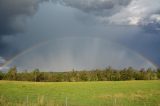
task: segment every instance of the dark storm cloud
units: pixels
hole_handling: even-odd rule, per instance
[[[0,41],[0,55],[4,55],[5,53],[7,48],[7,44],[5,44],[2,40],[1,38]]]
[[[154,34],[158,33],[157,34],[159,33],[160,35],[160,14],[155,17],[152,17],[148,19],[144,20],[144,21],[139,23],[143,28],[146,32],[151,33],[156,33]]]
[[[24,23],[27,16],[31,16],[35,14],[37,10],[39,2],[45,1],[47,0],[0,0],[0,37],[4,36],[5,35],[11,35],[24,31]]]
[[[83,11],[84,12],[89,13],[100,16],[106,16],[106,15],[108,16],[116,13],[120,11],[121,9],[129,4],[131,0],[54,0],[52,1],[57,2],[65,6],[70,6],[70,7],[78,9]]]
[[[7,43],[3,40],[4,37],[9,36],[13,36],[17,34],[25,31],[25,24],[26,18],[32,16],[36,13],[40,2],[47,1],[49,0],[0,0],[0,56],[2,56],[12,54],[12,55],[16,53],[18,51],[14,48],[11,48],[11,45]]]

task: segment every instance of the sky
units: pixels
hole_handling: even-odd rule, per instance
[[[136,69],[147,68],[155,68],[160,66],[160,4],[159,0],[150,1],[152,0],[13,0],[1,0],[0,3],[0,70],[8,69],[9,67],[16,66],[21,70],[39,68],[46,71],[67,71],[74,68],[79,70],[86,69],[104,68],[108,66],[111,66],[115,68],[123,68],[131,66]]]

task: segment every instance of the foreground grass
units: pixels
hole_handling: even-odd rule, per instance
[[[160,106],[160,81],[156,80],[154,81],[125,81],[103,82],[41,82],[37,83],[33,82],[27,82],[5,81],[0,81],[0,106],[33,106],[66,106],[64,105],[71,106]]]

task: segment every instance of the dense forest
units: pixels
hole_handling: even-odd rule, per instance
[[[137,70],[131,67],[120,70],[114,69],[110,67],[104,69],[86,70],[78,71],[73,69],[72,71],[66,72],[43,72],[38,69],[32,70],[34,71],[29,71],[25,70],[25,71],[18,72],[16,67],[13,67],[9,69],[7,73],[2,73],[4,72],[0,71],[0,80],[10,80],[23,81],[27,81],[46,82],[69,82],[88,81],[115,81],[134,80],[156,80],[160,79],[160,69],[156,69],[156,70],[150,68],[146,69]]]

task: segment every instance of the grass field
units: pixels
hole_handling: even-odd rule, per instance
[[[26,82],[6,81],[0,81],[0,106],[160,106],[160,81],[156,80],[154,81],[125,81],[103,82],[41,82],[37,83],[33,82]]]

